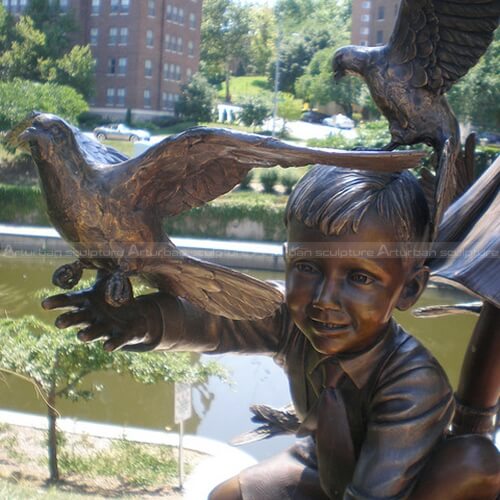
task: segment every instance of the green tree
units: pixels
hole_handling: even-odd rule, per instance
[[[82,96],[76,92],[73,88],[52,83],[41,83],[18,79],[8,82],[0,82],[0,128],[7,129],[18,123],[34,110],[56,114],[76,124],[78,115],[88,110],[88,106]]]
[[[10,46],[14,38],[14,30],[13,28],[15,24],[13,17],[5,8],[1,3],[0,6],[0,54],[4,53]]]
[[[206,78],[199,73],[194,75],[191,81],[181,86],[181,93],[179,101],[176,104],[176,113],[189,120],[200,122],[206,122],[212,120],[217,94],[216,89],[209,84]]]
[[[283,34],[280,46],[280,90],[295,93],[295,81],[304,74],[308,65],[317,51],[330,47],[344,45],[349,42],[351,13],[351,3],[347,0],[279,0],[275,7],[278,27]],[[274,76],[275,60],[268,68],[268,79],[274,83]]]
[[[457,84],[448,93],[450,104],[460,120],[470,122],[477,127],[485,129],[489,128],[496,129],[500,128],[500,75],[499,71],[500,63],[500,31],[497,30],[495,38],[487,51],[478,64]]]
[[[215,363],[203,364],[193,364],[189,353],[135,353],[119,352],[112,354],[105,352],[99,344],[84,344],[76,341],[74,332],[63,333],[31,316],[26,316],[19,319],[0,319],[0,340],[2,347],[0,354],[0,369],[27,378],[33,382],[46,403],[48,422],[48,450],[50,481],[59,481],[56,426],[58,416],[57,405],[60,398],[76,401],[91,399],[99,388],[95,386],[84,388],[83,383],[86,376],[99,371],[112,370],[128,374],[141,383],[152,383],[163,381],[203,382],[211,375],[222,375],[222,371]]]
[[[319,51],[316,53],[308,66],[305,74],[298,79],[296,85],[296,91],[297,95],[313,106],[326,104],[333,101],[342,106],[345,114],[351,117],[353,110],[353,103],[362,106],[366,103],[367,93],[363,91],[363,84],[361,79],[352,77],[343,78],[340,82],[335,83],[333,77],[332,61],[336,48],[329,47]]]
[[[0,75],[3,80],[12,80],[18,78],[42,82],[52,82],[71,86],[76,89],[87,98],[93,94],[94,86],[94,68],[95,64],[89,46],[72,46],[71,37],[77,29],[74,19],[69,15],[59,13],[59,3],[46,0],[33,0],[16,24],[13,18],[6,13],[4,7],[0,8],[0,58]]]
[[[207,77],[212,80],[215,75],[224,75],[225,85],[225,98],[227,102],[231,102],[230,87],[231,67],[241,59],[245,59],[248,51],[248,40],[250,25],[247,8],[232,0],[206,0],[203,5],[203,18],[201,26],[201,51],[200,58],[203,63],[202,70]]]
[[[242,104],[242,110],[239,116],[241,121],[244,125],[253,127],[254,132],[257,126],[262,126],[266,118],[270,115],[270,110],[265,103],[258,99],[252,99]]]
[[[250,10],[250,45],[248,67],[248,72],[255,75],[264,75],[269,64],[275,52],[276,34],[276,21],[272,9],[265,7],[255,7]]]
[[[58,59],[70,50],[72,44],[72,38],[79,30],[79,26],[71,12],[61,12],[59,1],[43,0],[31,0],[23,14],[31,18],[36,29],[44,33],[46,37],[45,56],[52,59]]]
[[[32,20],[26,16],[21,16],[14,29],[14,40],[9,49],[4,52],[0,56],[0,74],[3,80],[10,80],[17,77],[25,79],[40,80],[40,66],[44,60],[46,38],[44,33],[36,29]]]
[[[77,46],[73,47],[70,51],[54,62],[56,70],[56,77],[47,81],[53,80],[60,84],[69,86],[73,88],[85,97],[88,98],[93,95],[94,89],[94,76],[95,62],[89,46]]]

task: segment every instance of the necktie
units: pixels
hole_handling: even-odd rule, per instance
[[[341,394],[337,387],[339,382],[345,374],[338,364],[330,361],[324,367],[325,371],[324,388],[319,398],[317,416],[316,445],[321,486],[331,499],[341,499],[347,486],[351,482],[355,465],[354,447],[352,442],[346,408]]]

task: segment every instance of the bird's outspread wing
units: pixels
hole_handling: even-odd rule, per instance
[[[416,88],[425,87],[438,94],[444,93],[476,64],[491,42],[499,22],[500,0],[402,0],[395,27],[390,39],[385,48],[389,60],[391,76],[406,82]]]
[[[107,172],[109,185],[113,185],[113,195],[117,197],[126,196],[135,198],[130,202],[138,209],[145,208],[157,210],[160,215],[176,215],[191,208],[199,206],[229,191],[244,179],[250,169],[256,167],[271,167],[277,165],[285,167],[313,164],[337,165],[350,168],[383,171],[398,171],[415,166],[424,155],[416,151],[382,152],[354,152],[294,146],[273,138],[221,129],[197,127],[166,139],[148,149],[141,155],[111,169]]]
[[[268,283],[225,267],[195,259],[187,256],[183,256],[177,259],[171,259],[147,263],[142,272],[147,280],[159,288],[187,300],[191,303],[212,314],[238,320],[248,320],[264,318],[271,315],[283,301],[283,294],[278,288]]]

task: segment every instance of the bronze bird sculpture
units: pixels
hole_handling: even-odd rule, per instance
[[[346,74],[359,75],[366,83],[373,99],[389,122],[391,141],[384,149],[391,150],[401,145],[423,143],[432,146],[439,154],[449,139],[453,150],[458,150],[460,142],[458,123],[444,94],[476,64],[491,42],[499,21],[500,0],[402,0],[394,30],[387,45],[379,47],[345,46],[336,51],[333,61],[334,76],[337,81]]]
[[[272,138],[220,129],[195,128],[165,139],[133,159],[128,159],[90,139],[58,117],[46,114],[35,114],[17,140],[28,145],[38,169],[42,192],[51,222],[65,240],[75,248],[79,259],[56,270],[52,279],[56,285],[69,289],[77,284],[84,268],[97,269],[106,279],[105,298],[110,305],[119,306],[130,301],[134,294],[128,277],[139,274],[149,285],[186,299],[211,313],[235,319],[261,318],[271,314],[282,300],[282,294],[270,285],[227,268],[195,259],[181,253],[163,231],[162,219],[201,205],[232,189],[242,180],[253,167],[270,167],[278,164],[284,167],[315,163],[336,164],[348,167],[393,171],[414,166],[423,155],[413,152],[381,153],[372,152],[356,153],[291,146]]]

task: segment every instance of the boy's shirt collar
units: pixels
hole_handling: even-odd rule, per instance
[[[342,369],[349,377],[359,390],[364,387],[368,381],[374,368],[376,367],[387,352],[387,345],[396,333],[399,325],[392,319],[385,331],[372,346],[360,352],[353,354],[340,354],[336,356],[331,356],[320,354],[313,350],[315,357],[311,358],[311,363],[308,371],[311,378],[315,371],[323,363],[329,359],[337,361]]]

